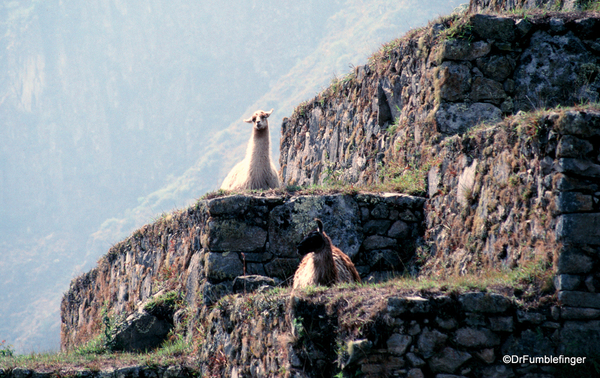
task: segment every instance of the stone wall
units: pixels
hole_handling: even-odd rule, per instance
[[[431,258],[425,267],[425,271],[463,273],[476,270],[480,267],[513,268],[519,266],[523,261],[539,259],[550,263],[554,260],[559,273],[570,271],[582,273],[572,266],[570,261],[590,261],[599,242],[595,227],[600,209],[599,143],[600,111],[592,108],[579,110],[562,110],[525,114],[508,118],[497,125],[483,128],[449,138],[435,150],[440,162],[429,171],[429,198],[426,205],[426,231],[425,240],[431,247]],[[591,250],[583,252],[580,245],[585,245]],[[591,283],[593,278],[581,277]],[[586,262],[586,269],[593,269]]]
[[[452,294],[433,292],[411,295],[391,285],[387,287],[333,290],[299,295],[264,294],[230,297],[211,312],[206,322],[206,339],[200,355],[202,373],[207,375],[232,377],[247,376],[259,377],[278,376],[313,377],[331,377],[342,372],[343,376],[446,377],[512,377],[545,378],[577,375],[590,376],[597,374],[592,357],[597,357],[600,328],[597,321],[590,322],[570,320],[559,307],[548,304],[532,308],[517,304],[503,295],[492,293],[474,293]],[[538,362],[532,357],[542,357]]]
[[[521,111],[599,101],[600,74],[599,55],[600,19],[596,13],[558,13],[544,12],[543,14],[502,16],[479,14],[446,17],[427,27],[410,32],[405,37],[389,43],[365,65],[356,67],[352,73],[337,81],[315,98],[298,106],[291,118],[283,120],[280,159],[281,173],[285,184],[300,185],[321,184],[335,181],[357,184],[375,184],[391,170],[414,169],[427,163],[431,156],[430,148],[449,136],[464,132],[481,123],[494,124],[506,116]]]
[[[589,5],[593,4],[595,0],[471,0],[469,6],[469,11],[474,13],[477,12],[489,12],[512,11],[524,9],[547,11],[556,11],[560,10],[567,11],[576,11],[585,9]]]
[[[335,243],[352,258],[364,281],[378,282],[404,270],[404,264],[411,259],[422,234],[424,199],[400,194],[334,194],[318,196],[313,195],[264,197],[248,195],[229,196],[200,201],[188,209],[165,216],[156,222],[143,227],[127,239],[113,247],[99,262],[98,267],[72,281],[69,291],[64,296],[61,307],[61,341],[63,349],[69,349],[88,340],[100,332],[102,325],[102,309],[108,310],[113,318],[123,318],[140,309],[143,303],[156,296],[172,290],[180,291],[190,305],[211,305],[224,295],[232,292],[235,278],[244,275],[259,275],[271,277],[284,286],[288,285],[300,259],[295,247],[307,232],[317,227],[313,220],[316,216],[323,220],[325,229]]]

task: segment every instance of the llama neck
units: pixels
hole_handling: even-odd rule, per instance
[[[315,267],[315,273],[318,279],[318,284],[325,285],[331,285],[337,282],[338,276],[337,268],[334,261],[332,253],[331,245],[326,238],[324,247],[314,253]]]
[[[248,146],[246,154],[246,158],[251,162],[256,161],[269,161],[270,157],[270,136],[268,128],[260,130],[253,130],[252,139]]]

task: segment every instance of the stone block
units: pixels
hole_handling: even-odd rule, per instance
[[[215,252],[229,251],[252,252],[264,249],[267,237],[267,231],[261,227],[251,225],[243,221],[234,219],[226,219],[212,218],[208,221],[203,238],[203,243],[210,251]]]
[[[564,213],[587,212],[593,210],[593,199],[591,195],[578,192],[560,192],[557,197],[556,202],[556,213]]]
[[[363,227],[363,232],[367,234],[372,234],[385,235],[388,230],[390,227],[391,221],[387,220],[371,220],[364,224]]]
[[[493,348],[485,348],[480,351],[476,352],[475,355],[477,357],[486,363],[489,364],[493,363],[495,359],[495,355],[494,350]]]
[[[466,99],[467,95],[471,88],[471,75],[469,67],[465,64],[452,62],[445,62],[436,70],[436,77],[434,82],[436,93],[441,99],[452,102],[457,101],[462,101]]]
[[[574,158],[561,158],[556,160],[555,168],[558,172],[573,175],[584,176],[594,178],[600,177],[600,165],[591,162],[591,161],[582,159]]]
[[[461,328],[456,331],[454,338],[454,341],[459,345],[470,348],[486,348],[495,346],[500,344],[500,340],[498,336],[491,331],[487,329],[483,328],[479,329],[473,328]]]
[[[236,277],[244,274],[244,268],[237,252],[231,252],[221,253],[211,252],[206,254],[205,267],[205,276],[214,281],[232,280]]]
[[[511,301],[507,298],[501,295],[493,293],[467,293],[460,296],[459,300],[462,305],[464,310],[466,311],[482,313],[503,313],[511,307]]]
[[[493,56],[482,58],[477,59],[476,63],[478,68],[480,69],[485,76],[497,82],[501,83],[505,81],[512,73],[514,69],[516,64],[514,60],[510,56],[502,55],[493,55]]]
[[[411,352],[410,352],[406,354],[406,358],[410,364],[412,366],[417,368],[425,365],[425,361],[413,353]]]
[[[390,314],[390,316],[395,317],[401,314],[406,312],[417,313],[423,313],[428,312],[430,308],[430,304],[428,300],[424,298],[416,296],[410,297],[392,297],[388,299],[387,309]]]
[[[566,251],[561,253],[558,257],[557,268],[557,274],[560,275],[568,274],[572,275],[589,273],[592,269],[594,265],[594,259],[586,254],[576,252]]]
[[[600,309],[600,294],[596,293],[592,293],[575,291],[558,291],[558,299],[561,305],[571,307],[592,308],[596,308]]]
[[[403,267],[402,260],[400,254],[395,250],[386,249],[384,250],[369,250],[365,251],[362,258],[370,267],[370,271],[384,271],[401,270]]]
[[[580,275],[566,274],[557,274],[554,279],[554,283],[557,291],[573,291],[577,289],[582,282],[582,278]]]
[[[526,329],[518,336],[511,334],[502,346],[501,351],[502,355],[528,355],[532,356],[551,355],[554,351],[553,343],[546,337],[542,334],[530,329]]]
[[[574,356],[592,356],[598,354],[598,345],[600,345],[600,321],[598,320],[585,321],[579,320],[569,320],[564,323],[563,329],[560,332],[560,344],[558,348],[559,353]]]
[[[571,135],[564,135],[559,141],[556,150],[556,158],[578,158],[585,157],[588,153],[592,152],[594,147],[589,141],[581,139]]]
[[[339,194],[327,196],[299,196],[292,199],[288,202],[274,208],[269,215],[269,245],[267,251],[276,256],[287,257],[298,257],[296,246],[309,231],[316,229],[315,217],[320,218],[324,224],[324,230],[332,240],[334,244],[351,258],[357,254],[361,244],[363,236],[359,229],[359,206],[352,196]]]
[[[583,138],[587,138],[600,134],[600,113],[593,111],[582,112],[578,111],[570,110],[564,113],[558,120],[556,127],[563,134],[578,136]],[[568,55],[567,55],[561,59],[568,59]],[[567,40],[564,42],[568,43],[571,42]]]
[[[561,307],[561,318],[568,320],[585,320],[590,319],[588,320],[600,318],[600,309],[594,308],[565,307]]]
[[[488,101],[498,105],[504,101],[507,97],[507,96],[503,88],[503,84],[493,80],[478,76],[473,79],[472,88],[469,97],[472,101],[477,102],[481,102]]]
[[[500,42],[513,42],[515,39],[515,21],[512,19],[507,17],[503,17],[481,14],[472,15],[470,21],[473,28],[472,31],[483,40],[494,40]]]
[[[461,39],[447,39],[441,44],[441,48],[439,52],[438,61],[445,60],[460,60],[469,61],[486,56],[491,50],[491,45],[484,41],[477,41],[473,43],[469,41]]]
[[[256,291],[263,287],[273,287],[277,285],[274,279],[269,277],[257,275],[247,275],[245,276],[239,276],[234,279],[233,284],[233,293],[246,293]]]
[[[400,356],[404,355],[408,347],[412,341],[412,337],[407,335],[402,335],[397,333],[393,333],[387,341],[387,347],[390,353]]]
[[[465,132],[481,122],[496,123],[501,120],[502,112],[500,109],[492,104],[479,102],[468,105],[461,103],[442,103],[435,115],[436,121],[440,132],[450,135]]]
[[[394,239],[378,235],[374,235],[366,238],[363,243],[362,247],[366,250],[387,249],[397,247],[397,241]]]
[[[568,243],[576,243],[596,245],[600,245],[600,213],[581,213],[577,214],[564,214],[557,217],[556,235],[562,241]]]
[[[546,321],[546,316],[538,312],[532,312],[520,310],[518,310],[517,313],[517,319],[519,323],[540,324]]]
[[[401,220],[398,220],[392,224],[387,233],[387,236],[392,237],[390,238],[404,239],[408,238],[410,236],[411,230],[407,223]]]
[[[140,310],[127,317],[125,321],[117,325],[113,337],[113,349],[131,352],[139,352],[148,351],[154,349],[164,342],[172,327],[171,323],[164,319],[160,319],[155,316],[150,314],[141,308]]]
[[[490,328],[492,331],[507,332],[512,332],[514,329],[514,321],[512,316],[508,316],[504,317],[489,317],[490,323]]]
[[[443,350],[431,358],[429,359],[428,363],[431,370],[435,373],[453,373],[463,364],[467,361],[472,358],[471,354],[465,352],[459,351],[450,347],[445,347]]]
[[[418,338],[417,343],[418,350],[423,357],[427,359],[433,356],[439,348],[443,346],[446,342],[448,338],[447,334],[442,333],[438,330],[426,328]]]

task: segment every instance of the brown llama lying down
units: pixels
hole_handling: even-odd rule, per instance
[[[273,113],[273,109],[268,112],[260,110],[256,111],[250,119],[243,120],[244,122],[253,124],[252,134],[247,149],[245,157],[242,161],[235,165],[223,182],[221,189],[228,190],[246,190],[269,189],[279,187],[279,180],[278,175],[270,155],[270,136],[267,118]]]
[[[327,234],[323,232],[323,222],[319,219],[315,219],[319,229],[310,232],[297,246],[299,254],[304,256],[294,276],[293,289],[319,285],[326,286],[330,286],[337,283],[349,282],[361,282],[360,277],[351,259],[337,247],[333,245],[331,240]]]

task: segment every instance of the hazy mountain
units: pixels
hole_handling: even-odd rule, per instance
[[[279,123],[299,102],[313,96],[335,76],[348,73],[350,64],[364,64],[366,57],[386,41],[399,36],[437,16],[451,11],[460,1],[440,0],[427,2],[338,0],[334,1],[251,1],[233,0],[225,2],[167,0],[87,0],[3,1],[0,7],[0,200],[0,340],[5,339],[21,352],[56,349],[59,344],[59,301],[71,278],[92,267],[108,247],[140,225],[177,206],[182,207],[208,191],[217,189],[226,172],[243,153],[251,129],[240,121],[258,108],[277,109],[271,119],[274,153],[278,155]]]

